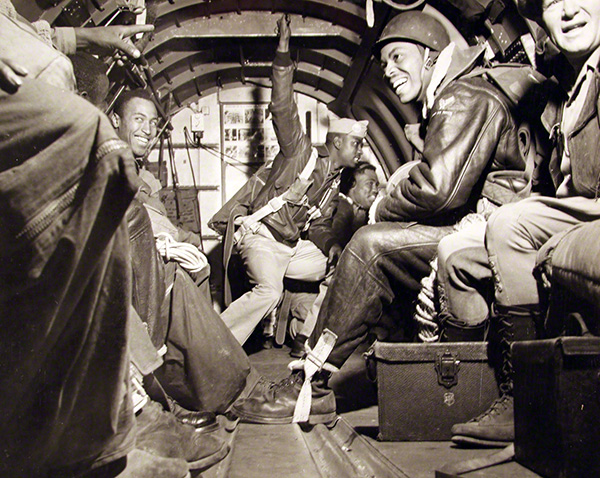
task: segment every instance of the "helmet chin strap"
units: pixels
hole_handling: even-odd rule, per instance
[[[425,98],[426,82],[425,80],[426,74],[433,66],[433,61],[430,57],[430,53],[431,51],[429,47],[425,47],[423,55],[423,65],[420,73],[421,85],[419,94],[418,98]]]
[[[423,56],[423,70],[430,70],[433,65],[433,61],[430,57],[430,53],[431,51],[429,47],[425,47],[424,53]]]

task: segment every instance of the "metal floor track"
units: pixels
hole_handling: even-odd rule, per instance
[[[219,464],[195,477],[214,478],[256,478],[273,477],[290,478],[294,477],[313,478],[409,478],[405,474],[351,427],[344,418],[340,417],[332,426],[318,425],[306,428],[297,424],[283,425],[265,425],[239,424],[235,431],[224,435],[230,443],[231,450],[228,456]]]

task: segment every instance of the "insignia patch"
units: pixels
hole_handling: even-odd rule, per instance
[[[444,109],[451,105],[455,102],[455,97],[453,96],[449,96],[451,97],[440,99],[439,102],[439,107],[440,109]]]

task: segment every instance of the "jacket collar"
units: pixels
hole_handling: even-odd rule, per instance
[[[574,81],[574,76],[571,71],[566,71],[561,75],[557,75],[560,87],[556,87],[554,90],[555,95],[551,95],[545,107],[541,118],[542,124],[552,137],[561,121],[563,104],[569,100],[567,90],[571,89]],[[587,65],[583,68],[594,68],[594,75],[587,94],[586,100],[571,134],[575,133],[588,123],[591,118],[598,114],[600,87],[600,66],[597,61],[595,65]],[[593,58],[597,60],[598,56]]]
[[[427,97],[431,97],[431,101],[426,101],[427,111],[432,107],[435,100],[446,87],[455,80],[474,68],[476,64],[484,56],[485,48],[481,45],[473,46],[466,49],[462,49],[456,48],[453,42],[440,53],[439,60],[449,54],[451,59],[445,64],[440,64],[436,63],[436,68],[432,75],[432,83],[429,84]],[[443,68],[447,70],[439,74],[438,68]],[[428,93],[431,87],[433,90],[433,94]],[[436,75],[440,78],[435,79]]]
[[[577,80],[576,88],[581,88],[581,84],[583,83],[585,76],[588,72],[592,74],[592,76],[583,106],[579,114],[574,127],[573,126],[572,134],[576,133],[588,123],[591,118],[597,115],[599,87],[600,78],[599,77],[598,62],[600,58],[600,47],[592,55],[589,60],[584,66],[586,72],[581,72]],[[568,101],[572,101],[571,97]]]
[[[577,120],[570,134],[575,134],[585,126],[592,118],[598,114],[598,101],[600,89],[600,79],[597,69],[593,75],[587,92],[586,99],[580,112]]]
[[[316,147],[318,154],[319,157],[329,157],[330,155],[330,153],[326,145],[324,144],[316,146]]]
[[[325,144],[319,145],[314,148],[317,150],[318,156],[318,164],[323,164],[323,171],[324,177],[328,177],[333,171],[330,157],[330,153],[326,145]],[[334,174],[336,175],[340,173],[341,169]]]

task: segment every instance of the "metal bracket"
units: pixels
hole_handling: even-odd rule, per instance
[[[455,354],[447,350],[442,354],[438,354],[436,358],[435,367],[438,377],[438,383],[446,388],[450,388],[454,386],[458,383],[458,373],[460,366],[460,362]]]

